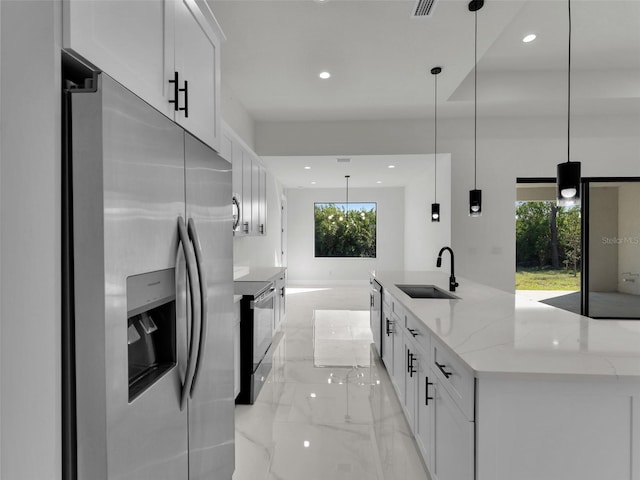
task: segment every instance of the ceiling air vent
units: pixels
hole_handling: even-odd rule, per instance
[[[348,163],[352,160],[349,158],[337,158],[337,162],[340,163]]]
[[[413,12],[413,17],[423,18],[424,17],[428,17],[432,15],[436,4],[436,0],[417,0]]]

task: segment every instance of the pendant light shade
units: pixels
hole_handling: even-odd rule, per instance
[[[570,157],[570,124],[571,116],[570,112],[571,102],[571,1],[568,0],[568,57],[567,104],[567,161],[557,165],[557,206],[571,206],[580,205],[581,173],[581,166],[580,162],[571,162]]]
[[[469,191],[469,215],[473,217],[477,217],[482,215],[482,191],[478,189],[474,189]]]
[[[484,0],[471,0],[468,6],[470,12],[474,12],[475,22],[474,47],[474,189],[469,191],[469,215],[472,217],[478,217],[482,215],[482,194],[481,190],[477,189],[477,11],[481,9],[484,4]]]
[[[581,168],[581,162],[569,162],[569,161],[557,165],[557,206],[572,206],[580,204]]]
[[[440,220],[440,204],[438,203],[432,203],[431,206],[431,218],[432,222],[439,222]]]
[[[431,69],[431,74],[433,74],[435,79],[434,102],[435,107],[434,108],[434,202],[431,206],[431,222],[440,222],[440,205],[437,201],[437,75],[442,72],[442,67],[435,67]]]

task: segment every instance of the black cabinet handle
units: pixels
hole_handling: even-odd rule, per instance
[[[374,305],[374,298],[373,294],[370,294],[370,307],[373,307]]]
[[[244,233],[249,233],[249,224],[248,222],[244,222],[243,225],[243,229]]]
[[[411,379],[412,377],[415,372],[416,374],[413,363],[416,358],[410,351],[408,351],[409,357],[409,362],[408,374],[409,372]]]
[[[409,355],[410,355],[409,349],[406,349],[407,355],[407,374],[410,370],[410,359]]]
[[[414,338],[419,335],[419,333],[418,331],[414,329],[408,328],[408,330]]]
[[[178,83],[179,75],[177,71],[174,72],[174,77],[172,80],[168,80],[169,84],[173,84],[174,96],[173,100],[170,99],[169,102],[174,104],[174,111],[178,111],[179,109],[178,104],[178,100],[179,90]]]
[[[445,369],[446,365],[442,364],[441,364],[436,361],[435,363],[436,365],[447,379],[448,378],[453,374],[451,372],[447,372]]]
[[[430,397],[429,394],[429,386],[434,384],[430,382],[429,383],[429,379],[427,375],[425,378],[425,406],[428,406],[429,404],[429,400],[434,400],[434,397]]]
[[[389,336],[393,333],[390,329],[390,323],[391,323],[389,319],[387,317],[386,320],[386,332],[387,336]]]
[[[184,92],[184,98],[185,102],[184,103],[185,107],[180,107],[179,110],[185,112],[185,118],[188,118],[188,81],[184,80],[184,88],[178,89],[178,91],[183,92]],[[177,85],[177,80],[176,83]]]

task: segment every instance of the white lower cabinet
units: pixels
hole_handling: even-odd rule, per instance
[[[286,314],[286,270],[283,270],[282,273],[275,278],[276,296],[274,302],[274,308],[275,312],[274,317],[274,323],[273,334],[274,334],[281,329],[281,325],[285,318]]]
[[[477,459],[477,480],[537,480],[541,479],[560,480],[598,480],[603,479],[640,480],[640,414],[640,386],[637,381],[621,379],[591,380],[578,378],[558,380],[479,379],[478,385],[477,426],[478,430]]]
[[[474,423],[468,420],[447,390],[434,375],[432,389],[433,402],[430,406],[431,410],[431,456],[428,466],[433,480],[472,480],[474,476]],[[516,476],[512,478],[520,478]]]
[[[393,343],[394,335],[393,330],[394,326],[389,306],[385,303],[383,303],[382,308],[382,359],[390,376],[393,375]]]
[[[474,382],[471,372],[448,354],[444,348],[412,314],[391,298],[388,303],[383,301],[383,360],[392,381],[410,428],[433,480],[474,480],[474,460],[475,434],[472,408],[469,416],[465,412],[470,401],[473,406]],[[390,328],[386,332],[387,320]]]
[[[404,405],[404,391],[405,373],[407,365],[406,362],[406,352],[404,344],[404,327],[402,322],[394,311],[392,315],[393,327],[393,371],[391,378],[399,398],[401,404]]]
[[[475,371],[433,330],[428,329],[405,305],[399,304],[383,285],[383,361],[432,480],[640,480],[640,383],[634,377],[569,374],[523,375],[495,372],[485,374]],[[562,361],[561,354],[549,357],[547,361]],[[387,319],[390,327],[386,335]]]
[[[427,465],[430,465],[431,461],[434,442],[432,438],[434,432],[433,427],[433,412],[435,404],[434,376],[430,370],[428,359],[428,355],[423,349],[417,349],[418,358],[417,367],[417,397],[414,426],[414,435],[419,448]]]

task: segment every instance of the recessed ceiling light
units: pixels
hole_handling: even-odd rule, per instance
[[[382,181],[378,181],[375,183],[380,184],[382,183]]]
[[[319,76],[322,79],[329,79],[331,76],[330,72],[324,71],[320,73]]]
[[[312,168],[309,166],[305,166],[304,168],[305,170],[309,170]]]
[[[525,43],[527,43],[531,42],[536,39],[536,35],[534,34],[528,34],[521,40]]]
[[[388,168],[392,169],[395,168],[395,165],[388,165]]]
[[[312,181],[311,184],[314,185],[317,183],[314,181]]]

